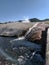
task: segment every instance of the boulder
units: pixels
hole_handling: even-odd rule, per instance
[[[36,23],[35,25],[30,28],[29,29],[26,33],[25,35],[25,39],[31,41],[39,40],[43,37],[41,37],[42,35],[42,31],[44,31],[46,27],[47,26],[43,23]]]

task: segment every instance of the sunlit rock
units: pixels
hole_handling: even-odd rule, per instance
[[[29,41],[40,40],[42,37],[42,31],[44,31],[46,27],[45,23],[39,23],[41,22],[37,23],[33,26],[30,28],[29,29],[26,33],[25,35],[25,39]]]

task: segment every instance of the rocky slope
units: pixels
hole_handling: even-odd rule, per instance
[[[16,23],[10,23],[4,24],[0,24],[0,36],[20,36],[24,34],[27,30],[35,24],[36,23],[24,23],[20,22],[22,23],[18,22],[14,22]]]

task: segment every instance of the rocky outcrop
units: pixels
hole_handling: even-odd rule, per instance
[[[47,42],[46,53],[46,65],[49,65],[49,29],[48,27],[47,36]]]
[[[42,31],[44,31],[45,30],[47,26],[43,23],[36,23],[35,25],[30,28],[29,29],[25,35],[25,39],[30,41],[39,40],[43,37],[40,36],[42,35]]]
[[[20,65],[21,64],[21,65],[24,64],[24,65],[32,65],[33,64],[33,65],[44,65],[45,62],[44,61],[46,60],[44,58],[45,56],[44,55],[45,55],[45,44],[46,44],[46,39],[45,38],[48,36],[46,34],[47,31],[45,30],[46,27],[45,27],[45,25],[43,26],[43,24],[40,23],[38,23],[38,25],[37,24],[31,27],[29,30],[29,31],[27,31],[27,33],[25,34],[25,36],[22,37],[22,36],[16,39],[14,38],[14,39],[11,39],[9,38],[9,40],[8,40],[8,37],[6,39],[0,38],[1,41],[0,41],[0,56],[2,56],[2,59],[4,57],[4,61],[6,62],[4,64],[8,63],[8,64],[11,63],[10,65],[12,65],[14,63],[15,65]],[[9,36],[10,35],[16,34],[16,31],[15,31],[16,29],[13,29],[13,28],[12,29],[11,28],[9,29],[9,28],[7,28],[6,27],[2,29],[2,31],[0,33],[4,31],[4,33],[6,33],[5,35]],[[36,42],[30,42],[31,40],[34,40],[35,41],[35,40],[38,40],[39,44],[36,44]],[[20,29],[17,33],[17,34],[21,33]],[[1,65],[3,63],[3,61],[2,62],[0,62]],[[40,39],[42,40],[39,42]],[[15,59],[17,60],[15,61]],[[15,64],[15,62],[17,63]],[[41,35],[42,32],[42,35]],[[38,26],[36,27],[36,26]],[[10,34],[8,35],[8,34]],[[32,39],[30,40],[30,39]],[[20,31],[20,32],[19,31]],[[7,32],[7,33],[6,32]],[[13,38],[13,37],[12,37]],[[42,39],[41,38],[42,38]],[[28,39],[29,39],[29,40]],[[5,48],[4,48],[5,47]],[[49,52],[48,52],[49,53]],[[1,57],[0,57],[1,58]],[[14,61],[13,60],[14,60]],[[17,61],[17,62],[16,61]]]

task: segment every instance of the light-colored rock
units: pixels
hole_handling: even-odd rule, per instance
[[[36,40],[40,40],[41,39],[42,31],[46,30],[45,29],[45,24],[43,23],[36,23],[35,25],[30,28],[29,29],[25,35],[25,38],[28,40],[32,41]]]

